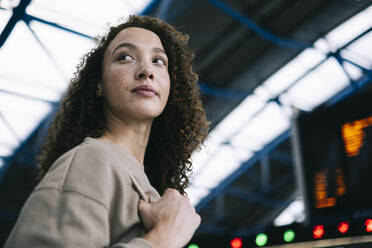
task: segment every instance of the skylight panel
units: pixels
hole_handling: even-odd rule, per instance
[[[18,78],[25,82],[29,82],[47,86],[49,88],[53,88],[62,93],[66,86],[66,81],[61,73],[56,68],[45,52],[39,45],[27,27],[23,22],[19,22],[15,27],[0,51],[0,75],[12,78]],[[18,82],[14,82],[15,85]]]
[[[191,182],[190,197],[195,205],[202,199],[201,195],[205,194],[214,184],[215,186],[224,179],[222,175],[226,174],[225,178],[241,165],[236,163],[236,157],[231,158],[228,150],[234,150],[252,154],[246,158],[248,160],[255,152],[260,150],[275,138],[289,128],[292,114],[291,105],[309,111],[321,104],[349,85],[350,81],[345,71],[349,74],[352,80],[358,80],[362,74],[361,69],[349,63],[344,63],[344,71],[334,57],[326,58],[328,53],[345,44],[364,31],[372,26],[372,6],[329,33],[325,38],[321,38],[314,43],[314,48],[306,49],[270,77],[228,115],[219,124],[207,137],[205,149],[193,154],[192,160],[197,172]],[[368,69],[372,68],[372,34],[367,34],[340,52],[342,56]],[[281,107],[272,101],[263,109],[266,101],[279,95],[279,101],[283,104]],[[231,168],[230,172],[224,170],[216,172],[216,178],[213,178],[213,170],[219,170],[224,167]],[[247,160],[241,158],[241,163]],[[203,189],[203,194],[197,191]],[[194,191],[197,196],[193,198]]]
[[[10,156],[13,152],[14,148],[14,146],[10,146],[5,144],[0,144],[0,157],[6,157]],[[4,160],[0,159],[1,162],[0,163],[1,164],[0,168],[0,170],[3,163],[3,161]],[[3,129],[0,125],[0,130],[2,131]]]
[[[51,109],[51,105],[43,102],[34,101],[26,98],[3,93],[0,92],[0,112],[15,133],[18,141],[24,140],[36,127]],[[4,136],[2,136],[1,142],[7,143],[8,141],[4,139]],[[4,122],[1,118],[0,122]]]
[[[244,120],[249,120],[252,115],[262,107],[264,106],[264,102],[259,99],[255,95],[248,97],[238,105],[240,106],[245,106],[241,108],[236,108],[227,115],[214,129],[214,131],[208,134],[208,137],[204,143],[203,152],[210,154],[216,151],[216,148],[222,143],[227,142],[234,133],[237,133],[242,127]]]
[[[274,221],[274,225],[277,226],[282,226],[291,224],[295,222],[303,222],[305,218],[304,209],[304,203],[302,199],[298,198],[288,205],[288,207],[284,210],[281,213]]]
[[[188,195],[192,204],[195,205],[205,196],[210,193],[210,190],[214,188],[224,180],[226,176],[232,173],[240,167],[242,163],[248,160],[253,156],[253,153],[245,149],[238,149],[234,148],[229,145],[218,145],[218,151],[213,157],[209,156],[209,161],[205,161],[204,166],[198,171],[194,173],[190,187],[186,189]]]
[[[30,134],[52,109],[51,102],[56,102],[60,99],[83,56],[95,45],[94,41],[33,20],[30,24],[31,30],[24,22],[20,21],[16,25],[0,50],[0,131],[1,135],[0,144],[0,157],[11,156],[14,151]],[[117,0],[112,0],[104,2],[96,0],[87,0],[77,1],[69,0],[63,1],[33,0],[26,10],[27,13],[34,16],[91,36],[103,35],[110,25],[114,25],[127,18],[129,14],[134,14],[139,12],[148,4],[149,0],[131,2],[130,6],[125,1]],[[0,12],[0,30],[4,29],[12,14],[12,9],[18,5],[20,1],[2,0]],[[0,159],[2,165],[4,161]]]
[[[190,200],[191,204],[195,206],[199,201],[210,193],[210,190],[199,187],[194,187],[192,184],[190,187],[185,190]]]
[[[19,141],[17,139],[12,133],[12,132],[7,125],[6,120],[2,119],[5,118],[0,111],[0,131],[1,135],[0,146],[0,157],[5,157],[11,155],[14,149],[19,145]]]
[[[348,20],[337,27],[327,34],[325,38],[334,50],[341,47],[358,35],[360,34],[372,26],[372,6],[371,6]]]
[[[285,65],[269,78],[262,84],[274,96],[275,96],[281,93],[286,89],[297,79],[325,58],[324,54],[318,50],[314,49],[306,49],[302,52],[292,60]]]
[[[362,70],[357,67],[355,67],[355,66],[348,63],[344,63],[344,68],[349,75],[352,80],[357,80],[361,77],[363,73],[362,74]]]
[[[324,102],[349,84],[349,81],[346,75],[336,60],[332,58],[326,61],[315,70],[311,72],[305,77],[301,80],[288,91],[288,95],[291,100],[292,105],[303,110],[309,111]]]
[[[326,40],[322,37],[320,38],[313,43],[313,47],[320,53],[325,54],[329,53],[331,48]]]
[[[266,144],[289,128],[290,122],[288,117],[284,114],[282,110],[277,104],[272,102],[272,103],[267,104],[265,108],[258,114],[244,127],[239,134],[232,138],[231,143],[233,147],[245,148],[251,151],[258,151],[262,149]]]
[[[194,178],[197,173],[198,175],[199,170],[203,168],[210,158],[211,155],[218,150],[218,144],[214,145],[212,145],[208,144],[211,139],[209,135],[207,139],[205,142],[204,146],[202,147],[202,151],[194,152],[191,158],[193,170],[193,174],[192,177]],[[212,150],[214,151],[211,151],[211,148],[216,148]]]
[[[138,10],[141,6],[145,6],[149,1],[147,0],[139,1],[141,0],[131,1],[131,4],[127,4],[129,1],[115,0],[104,1],[96,0],[81,0],[77,1],[73,0],[56,1],[44,0],[33,0],[27,9],[27,13],[72,29],[92,36],[101,35],[105,33],[108,26],[117,24],[120,18],[125,18],[130,14],[136,14],[132,11]],[[140,2],[138,3],[132,3],[133,2]]]
[[[227,145],[219,146],[219,152],[213,156],[206,166],[200,172],[192,183],[194,185],[197,187],[200,187],[208,189],[212,189],[215,187],[223,180],[240,166],[242,162],[242,157],[236,155],[234,150],[231,146]],[[252,154],[247,154],[248,156],[243,159],[248,159]]]
[[[341,55],[364,67],[368,69],[372,69],[372,31],[370,31],[370,32],[359,39],[350,45],[344,50],[341,51]]]
[[[50,104],[41,100],[57,101],[62,91],[57,91],[55,85],[66,85],[60,74],[53,66],[48,58],[35,40],[31,33],[23,22],[19,22],[15,27],[6,41],[0,51],[0,78],[1,82],[0,89],[0,113],[2,117],[0,120],[2,133],[0,143],[3,156],[10,155],[20,144],[37,126],[40,122],[51,109]],[[32,99],[33,98],[40,99],[40,101]]]
[[[8,22],[11,16],[11,11],[3,10],[0,9],[0,30],[3,30],[6,25]],[[3,7],[3,5],[1,2],[0,6]]]
[[[21,83],[14,79],[16,78],[5,78],[0,75],[1,84],[0,85],[0,92],[21,96],[23,96],[26,98],[33,99],[42,101],[55,102],[59,101],[60,97],[61,97],[60,93],[52,89],[49,89],[45,87],[41,87],[38,85],[33,84]]]
[[[214,167],[217,165],[213,162],[215,157],[225,153],[226,151],[229,152],[233,151],[233,154],[230,156],[233,156],[233,161],[238,161],[243,162],[252,156],[252,152],[246,149],[242,149],[239,147],[233,147],[229,144],[223,142],[211,144],[212,136],[218,132],[213,132],[208,137],[203,147],[202,151],[194,153],[192,157],[193,167],[193,173],[191,179],[192,180],[197,177],[203,172],[206,167],[210,166],[216,169],[220,167]],[[222,173],[228,173],[229,170],[224,170],[224,168],[220,168]],[[221,162],[225,163],[227,160],[222,160]]]
[[[246,122],[249,121],[254,114],[265,105],[265,101],[256,95],[250,95],[244,100],[232,111],[223,119],[215,129],[216,131],[221,137],[225,141],[235,133],[244,128]]]
[[[60,69],[65,77],[67,82],[73,77],[73,73],[76,71],[76,67],[80,62],[82,57],[95,46],[95,43],[91,40],[68,32],[63,30],[54,28],[38,22],[31,22],[31,27],[51,55],[55,61],[56,66]]]
[[[225,142],[226,141],[226,137],[219,132],[213,132],[208,135],[208,137],[204,143],[203,150],[202,148],[203,153],[208,154],[208,156],[213,156],[214,153],[218,152],[219,146]]]
[[[20,0],[1,0],[0,3],[0,7],[4,8],[8,10],[9,10],[19,5]]]

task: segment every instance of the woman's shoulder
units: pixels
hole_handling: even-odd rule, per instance
[[[110,147],[110,144],[106,144],[103,142],[98,142],[94,139],[90,138],[86,138],[81,144],[68,151],[56,160],[36,189],[37,190],[45,188],[54,188],[63,191],[76,192],[95,199],[102,199],[103,196],[107,195],[107,192],[113,191],[117,184],[130,185],[131,183],[130,178],[125,171],[121,168],[122,164],[119,160],[115,150]]]
[[[115,154],[113,150],[107,145],[101,142],[95,142],[95,139],[89,137],[84,139],[82,143],[74,147],[63,154],[54,162],[46,175],[58,172],[57,174],[70,174],[71,170],[77,169],[81,169],[84,173],[87,169],[90,170],[94,170],[98,172],[103,172],[100,170],[106,170],[110,168],[110,165],[115,158]]]

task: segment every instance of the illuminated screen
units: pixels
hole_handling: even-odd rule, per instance
[[[354,96],[334,106],[317,110],[309,114],[301,114],[297,120],[298,134],[301,146],[303,179],[305,194],[307,201],[307,211],[311,221],[350,217],[354,218],[371,215],[372,209],[372,93],[368,92]]]

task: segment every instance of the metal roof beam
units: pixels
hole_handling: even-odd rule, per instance
[[[252,158],[245,162],[235,171],[230,175],[215,188],[211,190],[211,192],[197,204],[196,208],[199,213],[214,197],[223,192],[238,178],[248,169],[255,165],[259,160],[263,156],[267,154],[274,149],[291,135],[288,129],[280,135],[275,139],[264,147],[261,151],[257,152]]]
[[[19,21],[24,19],[25,15],[25,11],[27,7],[31,2],[33,0],[21,0],[18,6],[13,9],[13,13],[11,17],[0,35],[0,48],[1,48],[18,22]]]
[[[60,29],[71,33],[88,39],[93,39],[95,38],[91,36],[77,31],[63,26],[56,23],[45,20],[28,14],[25,14],[23,19],[27,24],[31,22],[32,21],[36,21],[42,23],[46,25],[52,26],[52,27]]]
[[[262,28],[261,27],[238,12],[234,10],[220,1],[216,0],[207,0],[208,2],[238,21],[242,24],[267,40],[275,44],[282,46],[287,47],[298,50],[303,50],[307,48],[313,48],[313,46],[312,45],[301,42],[295,41],[281,37],[277,36],[266,30]]]

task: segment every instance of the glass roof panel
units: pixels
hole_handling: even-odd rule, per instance
[[[60,95],[55,90],[52,83],[63,83],[58,73],[45,55],[27,27],[23,22],[18,22],[0,51],[0,113],[2,118],[0,119],[2,135],[0,144],[2,155],[10,155],[17,146],[34,130],[41,120],[51,109],[50,104],[42,100],[57,101]],[[42,81],[49,77],[54,80],[47,87],[43,87]]]
[[[325,37],[331,47],[335,50],[341,47],[358,35],[368,29],[372,27],[372,6],[371,6],[348,20],[337,27],[327,34]]]
[[[341,46],[372,26],[372,19],[365,18],[371,15],[372,7],[357,15],[337,28],[326,36],[327,40],[321,38],[314,43],[314,48],[306,49],[291,61],[264,82],[234,110],[211,131],[205,143],[206,148],[193,154],[193,167],[197,169],[191,184],[189,197],[191,198],[194,191],[197,195],[193,201],[195,205],[202,199],[199,189],[203,189],[203,194],[207,196],[206,190],[212,189],[215,184],[223,180],[223,172],[227,178],[233,170],[229,169],[240,167],[234,162],[229,163],[219,154],[227,154],[231,147],[226,144],[230,143],[234,149],[240,149],[253,155],[253,152],[258,150],[289,128],[289,121],[292,114],[291,105],[304,110],[311,110],[331,97],[349,85],[349,79],[340,65],[333,57],[327,59],[326,55],[335,47]],[[341,55],[369,69],[372,69],[372,45],[371,32],[342,51]],[[353,80],[359,79],[362,71],[349,63],[344,63],[345,69]],[[276,104],[270,102],[260,114],[254,115],[265,103],[269,99],[278,95],[282,104],[281,108]],[[219,169],[217,178],[203,173]],[[343,32],[349,32],[353,25],[359,26],[340,40]],[[215,163],[224,162],[224,166],[216,167]],[[199,183],[204,187],[198,187]],[[316,67],[322,61],[320,65]]]
[[[262,86],[266,87],[269,92],[274,96],[275,96],[281,93],[292,84],[295,80],[301,76],[306,72],[325,58],[325,55],[321,52],[315,49],[306,49],[284,66],[280,69],[263,83]]]
[[[94,41],[52,26],[35,21],[31,21],[30,26],[19,20],[0,50],[0,157],[12,155],[14,151],[30,134],[41,122],[51,110],[51,102],[58,102],[83,55],[94,46]],[[132,1],[130,4],[123,0],[113,0],[107,1],[89,0],[75,1],[71,0],[61,1],[33,0],[26,10],[30,15],[56,23],[73,30],[93,36],[102,35],[106,30],[109,24],[116,24],[121,18],[125,18],[131,13],[138,13],[148,4],[149,0]],[[1,0],[0,8],[0,32],[4,29],[12,14],[12,8],[16,7],[20,1]],[[4,160],[0,159],[0,167],[4,164]]]
[[[72,78],[73,74],[76,70],[76,65],[80,64],[80,58],[94,47],[95,43],[93,40],[59,29],[34,21],[35,22],[31,22],[31,27],[34,31],[36,35],[40,40],[45,47],[47,51],[43,52],[49,52],[55,62],[54,62],[66,79],[67,82]],[[65,88],[66,84],[62,86]]]
[[[91,36],[102,35],[106,30],[109,25],[116,24],[120,18],[125,18],[132,13],[136,13],[148,4],[149,0],[133,1],[130,4],[126,3],[130,1],[118,0],[103,1],[97,0],[79,0],[81,1],[69,0],[60,1],[54,0],[33,0],[31,4],[27,9],[27,13],[38,17],[61,25],[65,27],[80,31]]]
[[[349,46],[345,50],[341,51],[341,55],[342,55],[349,59],[368,69],[372,69],[372,31],[362,37]]]
[[[8,10],[9,10],[15,7],[19,4],[20,0],[1,0],[0,2],[0,4],[1,2],[0,7],[5,9]]]
[[[306,77],[301,80],[288,91],[288,95],[291,100],[292,105],[303,110],[309,111],[325,101],[338,92],[342,89],[349,85],[349,81],[346,75],[338,63],[335,59],[331,58],[326,61],[315,70],[309,73]]]
[[[22,82],[17,80],[17,78],[12,78],[0,75],[0,92],[9,93],[7,94],[22,96],[26,98],[38,100],[48,102],[57,102],[60,98],[60,93],[51,88],[43,87],[37,84],[29,83]]]
[[[237,135],[231,139],[231,143],[233,147],[245,148],[250,151],[258,151],[262,149],[266,144],[289,128],[290,122],[288,117],[284,113],[280,107],[275,103],[268,103],[266,107],[253,118],[239,133],[239,135]]]
[[[280,226],[292,224],[294,222],[303,222],[305,218],[304,209],[304,203],[302,198],[298,198],[288,205],[288,207],[283,210],[280,214],[280,215],[275,218],[274,223],[275,226]]]
[[[0,30],[3,30],[11,16],[11,12],[9,11],[4,10],[0,9]],[[0,5],[2,8],[3,6],[3,4]]]
[[[228,175],[235,171],[241,164],[243,162],[250,157],[253,153],[247,153],[246,157],[236,156],[234,148],[229,145],[225,145],[220,147],[219,152],[214,155],[206,166],[197,174],[193,183],[194,186],[203,188],[212,189],[219,184],[222,180],[226,178],[226,174]]]
[[[14,137],[12,139],[6,140],[6,137],[2,135],[2,144],[8,144],[10,149],[15,149],[13,141],[15,137],[17,141],[17,146],[32,132],[51,109],[51,105],[47,103],[32,100],[22,97],[12,95],[0,92],[0,112],[3,118],[0,121],[6,124],[8,130],[7,133],[11,133]]]
[[[12,132],[7,125],[6,118],[4,121],[2,113],[0,111],[0,131],[1,135],[0,146],[0,157],[3,156],[7,156],[11,155],[13,150],[18,144],[19,143],[18,140]],[[0,93],[0,96],[2,96],[2,93]]]
[[[189,197],[191,204],[195,206],[196,204],[210,192],[210,190],[202,188],[203,187],[196,187],[190,186],[190,187],[186,189],[186,191]]]
[[[61,74],[52,63],[50,59],[35,39],[30,31],[23,22],[19,22],[15,27],[0,51],[0,75],[10,78],[19,79],[25,82],[29,82],[34,84],[38,84],[49,87],[56,90],[65,88],[66,83]]]
[[[232,136],[238,131],[242,129],[255,113],[265,105],[265,101],[256,95],[252,95],[248,97],[238,105],[241,107],[236,108],[227,115],[219,124],[215,129],[223,138],[224,136],[225,141]]]

